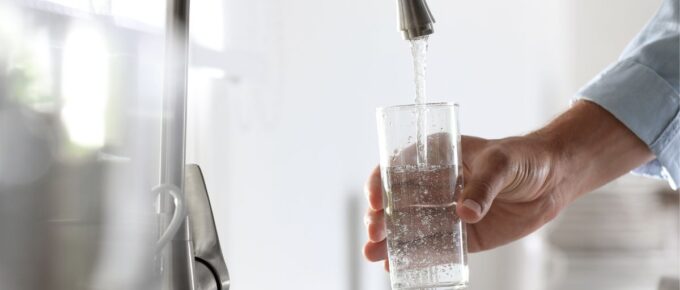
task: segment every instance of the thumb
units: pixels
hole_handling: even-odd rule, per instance
[[[459,199],[456,210],[460,218],[467,223],[478,223],[487,213],[497,195],[503,188],[509,172],[510,164],[510,159],[508,155],[499,150],[491,150],[493,151],[483,153],[474,160],[469,178],[465,178],[466,183]]]

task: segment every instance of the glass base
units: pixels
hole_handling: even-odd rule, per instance
[[[391,288],[394,290],[460,290],[467,289],[469,285],[466,281],[465,283],[453,284],[444,284],[428,285],[424,285],[415,287],[395,288]]]

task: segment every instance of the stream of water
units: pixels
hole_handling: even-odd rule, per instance
[[[416,135],[417,157],[417,164],[424,167],[427,163],[427,134],[426,125],[427,127],[426,116],[427,112],[424,105],[427,103],[426,88],[426,60],[428,45],[428,40],[427,35],[410,41],[414,67],[416,95],[415,101],[416,107],[417,130]]]

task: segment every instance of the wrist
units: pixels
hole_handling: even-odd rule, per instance
[[[574,163],[573,145],[565,138],[565,134],[560,133],[559,130],[551,130],[544,128],[526,135],[530,139],[532,143],[537,144],[535,148],[541,148],[542,155],[546,156],[545,161],[549,166],[549,171],[545,183],[545,190],[547,194],[554,195],[555,198],[560,201],[560,208],[566,205],[579,196],[580,191],[576,189],[577,182],[573,182],[579,178],[573,174],[580,171],[574,169]]]
[[[550,181],[552,194],[558,195],[563,202],[568,204],[579,196],[583,194],[584,191],[578,180],[582,180],[581,174],[588,170],[581,168],[577,168],[578,164],[584,163],[578,159],[585,155],[583,152],[578,152],[578,145],[571,141],[565,131],[565,128],[555,128],[545,127],[530,134],[544,149],[551,163],[551,168]]]
[[[563,193],[568,200],[572,200],[601,186],[653,158],[652,154],[644,143],[610,113],[598,105],[588,101],[580,101],[545,127],[533,133],[541,138],[555,163],[557,190]]]

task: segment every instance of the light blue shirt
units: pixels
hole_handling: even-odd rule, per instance
[[[656,15],[626,48],[617,62],[603,72],[578,92],[578,97],[597,103],[611,113],[647,144],[656,157],[656,159],[634,170],[635,173],[667,179],[673,189],[677,189],[680,184],[680,26],[679,21],[680,0],[665,0]]]

